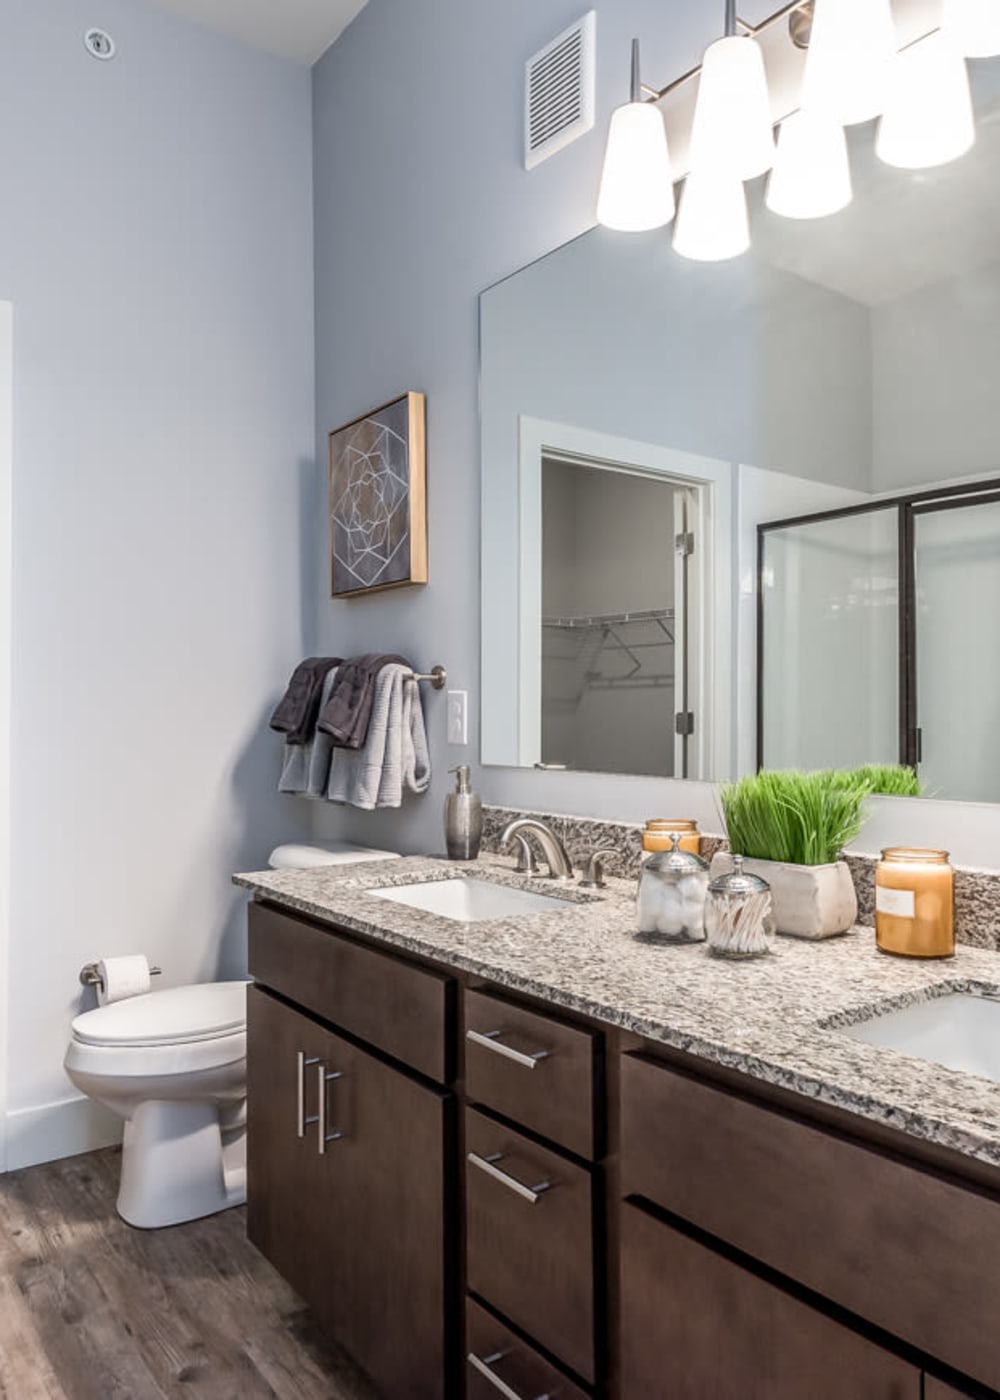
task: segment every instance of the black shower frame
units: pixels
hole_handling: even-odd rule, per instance
[[[891,509],[897,510],[898,570],[900,595],[898,624],[899,684],[898,762],[915,769],[921,760],[921,734],[917,722],[916,586],[914,542],[914,520],[917,515],[996,502],[1000,501],[1000,477],[960,485],[882,498],[871,502],[760,523],[757,528],[756,611],[757,623],[756,650],[756,760],[758,772],[764,767],[764,605],[763,576],[766,536],[774,531]]]

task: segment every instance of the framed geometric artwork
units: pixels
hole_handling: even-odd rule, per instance
[[[383,589],[427,582],[425,451],[425,395],[413,391],[329,433],[329,497],[332,597],[346,597]]]

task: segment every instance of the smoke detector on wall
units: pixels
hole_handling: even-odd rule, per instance
[[[595,59],[596,11],[591,10],[528,60],[525,71],[525,168],[529,170],[560,150],[593,127],[595,118],[596,63]]]

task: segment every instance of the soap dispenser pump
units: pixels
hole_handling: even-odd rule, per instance
[[[479,852],[482,834],[482,806],[480,797],[470,788],[470,769],[468,765],[462,765],[448,771],[457,774],[455,791],[447,795],[445,802],[445,838],[448,858],[455,860],[475,860]]]

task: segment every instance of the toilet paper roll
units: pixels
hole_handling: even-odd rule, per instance
[[[98,1003],[104,1005],[149,992],[151,979],[148,959],[143,955],[129,955],[98,960],[97,967],[102,982],[97,989]]]

